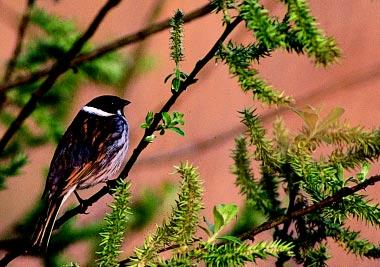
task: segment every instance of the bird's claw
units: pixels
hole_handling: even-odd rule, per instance
[[[89,214],[89,212],[87,212],[88,204],[87,205],[87,200],[82,199],[77,192],[78,191],[74,191],[74,193],[79,203],[80,211],[81,214]]]

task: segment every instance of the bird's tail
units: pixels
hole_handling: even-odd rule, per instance
[[[31,245],[34,250],[41,252],[46,252],[50,238],[59,210],[66,198],[64,196],[62,197],[49,196],[47,202],[42,211],[34,232],[31,239]]]

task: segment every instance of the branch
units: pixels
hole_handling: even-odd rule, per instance
[[[26,8],[22,17],[18,28],[16,44],[15,48],[14,48],[12,56],[8,62],[6,68],[3,79],[3,82],[6,83],[9,81],[12,75],[15,68],[18,57],[21,51],[23,42],[25,35],[26,29],[29,23],[31,9],[33,8],[35,1],[36,0],[28,0]]]
[[[344,187],[335,194],[319,202],[307,207],[294,211],[287,215],[281,216],[273,220],[266,222],[249,232],[247,232],[239,236],[242,240],[248,239],[253,240],[256,235],[267,230],[284,223],[295,219],[311,213],[324,208],[333,204],[339,201],[343,198],[352,194],[360,190],[362,190],[369,186],[371,186],[380,181],[380,175],[375,175],[360,183],[354,186],[350,187]]]
[[[170,27],[170,18],[155,24],[153,24],[148,27],[126,36],[122,37],[96,49],[91,52],[75,57],[70,64],[70,67],[74,67],[84,62],[90,61],[128,45],[141,41],[154,34],[162,31]],[[21,76],[13,80],[0,85],[0,93],[5,92],[9,89],[22,85],[34,82],[47,75],[51,72],[53,67],[48,66],[40,70],[24,76]],[[186,23],[203,16],[209,14],[213,10],[213,6],[209,3],[191,12],[184,16],[184,22]]]
[[[299,179],[295,179],[298,177],[295,173],[290,171],[288,176],[286,178],[289,194],[289,201],[287,210],[285,216],[288,216],[295,210],[296,206],[296,198],[299,192]],[[286,241],[289,239],[288,232],[290,226],[291,226],[292,221],[291,219],[284,222],[283,227],[281,230],[277,231],[277,227],[276,230],[277,234],[274,235],[274,239],[278,239]],[[280,254],[275,263],[275,266],[283,266],[284,263],[289,259],[289,255]]]
[[[106,4],[104,5],[88,28],[83,34],[73,45],[69,51],[60,59],[56,61],[56,62],[50,70],[49,75],[46,79],[42,84],[39,89],[34,92],[33,93],[30,99],[20,112],[15,120],[13,121],[0,140],[0,154],[2,153],[5,147],[13,136],[21,126],[25,119],[33,112],[37,105],[39,101],[52,87],[61,74],[68,70],[71,66],[71,62],[80,51],[85,43],[89,40],[98,28],[100,24],[106,15],[110,10],[121,2],[121,0],[108,0]]]
[[[360,190],[362,190],[369,186],[371,186],[380,181],[380,175],[376,175],[369,178],[363,182],[351,187],[345,187],[339,190],[336,194],[325,199],[313,205],[294,211],[287,215],[282,216],[276,219],[266,222],[249,232],[244,233],[238,237],[242,240],[246,240],[248,239],[253,240],[256,235],[267,230],[271,229],[284,223],[306,215],[316,211],[327,207],[339,201],[343,198],[347,196],[351,195]],[[171,250],[179,248],[175,244],[164,248],[159,251],[159,253],[165,252]],[[131,261],[129,257],[119,262],[119,266],[124,266]],[[200,241],[199,239],[195,241]],[[222,242],[218,244],[223,244]]]
[[[35,0],[28,0],[27,5],[23,14],[18,28],[16,44],[12,55],[7,64],[4,74],[3,79],[3,83],[8,83],[11,78],[16,66],[17,61],[21,51],[23,42],[25,36],[26,30],[30,20],[30,14],[35,2]],[[4,103],[6,99],[5,95],[5,91],[1,91],[0,94],[0,109]]]

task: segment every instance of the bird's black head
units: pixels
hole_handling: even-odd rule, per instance
[[[104,95],[95,98],[86,104],[87,105],[83,108],[89,111],[93,110],[96,115],[96,110],[98,110],[98,113],[105,112],[105,113],[114,114],[119,114],[121,115],[125,113],[123,113],[123,109],[126,105],[130,104],[130,101],[111,95]]]

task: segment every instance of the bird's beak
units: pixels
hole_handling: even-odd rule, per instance
[[[124,106],[126,106],[130,104],[131,102],[127,100],[123,99],[124,101]]]

